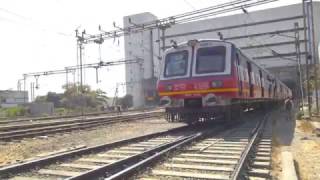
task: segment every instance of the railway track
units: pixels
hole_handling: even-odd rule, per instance
[[[270,179],[271,153],[271,122],[265,117],[263,121],[247,122],[239,127],[234,128],[223,132],[218,135],[203,134],[201,137],[187,139],[157,154],[127,168],[113,175],[105,179],[128,179],[128,177],[133,177],[132,179],[148,180],[169,179],[222,179],[226,180],[247,179]]]
[[[38,179],[90,179],[93,177],[104,176],[105,172],[112,173],[114,169],[124,169],[123,165],[130,165],[144,158],[152,155],[175,144],[197,135],[197,133],[189,127],[182,127],[162,132],[156,133],[116,142],[73,151],[61,154],[55,155],[32,161],[1,168],[0,169],[0,179],[13,179],[17,180],[21,179],[26,180],[31,179],[33,180]]]
[[[32,124],[37,122],[52,121],[70,120],[78,118],[85,118],[98,117],[102,118],[103,117],[115,116],[119,113],[113,112],[96,112],[94,113],[87,113],[83,115],[79,114],[66,115],[58,116],[37,117],[30,118],[26,118],[10,119],[11,120],[5,119],[0,119],[0,125],[19,124]],[[141,110],[131,110],[123,111],[122,114],[127,115],[129,115],[135,113],[143,112],[156,111],[155,109],[145,109]],[[161,107],[156,110],[161,111]]]
[[[270,177],[271,151],[271,126],[269,121],[265,117],[263,121],[253,120],[244,122],[214,125],[213,127],[205,126],[207,128],[191,127],[182,127],[167,131],[102,145],[73,151],[23,163],[6,167],[0,169],[0,179],[27,180],[46,179],[44,180],[59,179],[97,179],[101,178],[112,179],[128,179],[128,178],[145,180],[166,179],[239,179],[243,177],[251,179],[267,179]]]
[[[19,139],[28,137],[32,137],[42,135],[46,135],[59,132],[69,131],[88,128],[114,123],[143,119],[159,117],[163,114],[160,112],[147,112],[145,113],[137,113],[129,115],[112,116],[106,117],[93,117],[85,119],[75,119],[64,121],[49,122],[32,124],[22,125],[0,126],[0,141],[9,141],[13,139]]]

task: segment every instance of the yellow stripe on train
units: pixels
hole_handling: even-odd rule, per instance
[[[159,95],[162,96],[178,95],[185,94],[203,94],[207,93],[222,92],[238,92],[239,90],[239,88],[222,88],[218,89],[214,89],[198,90],[181,91],[167,92],[160,92]]]

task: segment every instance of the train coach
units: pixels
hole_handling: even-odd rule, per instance
[[[291,90],[283,83],[266,70],[255,63],[245,55],[232,43],[221,40],[190,40],[190,41],[176,45],[165,51],[162,65],[162,69],[158,83],[158,91],[160,98],[160,105],[165,106],[166,112],[166,119],[171,122],[174,121],[181,121],[189,124],[200,121],[213,120],[223,116],[227,120],[233,119],[232,115],[239,118],[245,109],[252,108],[256,108],[280,102],[287,98],[292,96]]]

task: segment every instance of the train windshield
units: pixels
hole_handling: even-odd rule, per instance
[[[188,51],[182,51],[178,52],[175,52],[167,54],[165,60],[165,67],[164,76],[167,77],[182,76],[186,75],[187,71],[188,61]]]
[[[196,73],[198,74],[215,73],[220,72],[224,72],[225,68],[226,51],[226,47],[222,46],[217,46],[213,47],[203,48],[198,49],[197,53],[196,68]]]

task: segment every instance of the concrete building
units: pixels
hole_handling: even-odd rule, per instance
[[[145,105],[146,94],[142,86],[145,84],[150,84],[149,81],[152,81],[152,77],[159,72],[154,72],[150,67],[159,68],[153,65],[154,61],[153,54],[155,48],[154,45],[154,40],[157,40],[157,34],[155,30],[148,30],[143,32],[137,33],[133,33],[130,35],[124,37],[125,43],[125,58],[127,59],[140,58],[144,60],[142,63],[128,64],[126,66],[126,86],[127,94],[133,95],[133,101],[135,107],[140,107]],[[124,27],[127,27],[131,25],[131,23],[139,24],[156,20],[158,18],[150,13],[140,13],[142,14],[133,15],[124,17]],[[129,22],[129,17],[131,22]]]
[[[165,46],[169,47],[171,39],[179,43],[193,39],[219,39],[218,32],[222,33],[225,40],[233,42],[242,49],[245,54],[252,58],[255,62],[271,71],[282,80],[293,86],[297,83],[298,76],[297,71],[298,63],[296,59],[295,39],[293,38],[295,34],[295,29],[294,24],[298,23],[298,32],[300,37],[301,63],[305,65],[305,53],[302,8],[302,4],[296,4],[285,6],[246,13],[237,14],[181,24],[174,25],[165,31]],[[143,87],[141,81],[152,78],[154,71],[154,76],[158,77],[160,69],[158,56],[161,56],[160,33],[157,29],[136,33],[132,33],[125,37],[125,57],[128,58],[140,57],[144,59],[143,65],[135,64],[126,64],[126,82],[133,85],[127,87],[127,93],[133,95],[134,99],[134,106],[143,106],[145,103],[145,92]],[[142,13],[135,15],[124,17],[124,27],[130,26],[129,19],[136,24],[157,20],[156,16],[150,13]],[[315,57],[318,63],[318,55],[320,11],[320,2],[313,2],[314,14],[315,44],[317,45]]]
[[[28,102],[28,92],[26,91],[19,91],[5,90],[1,91],[0,89],[0,107],[4,108],[9,107],[16,107],[16,106],[24,104]]]

